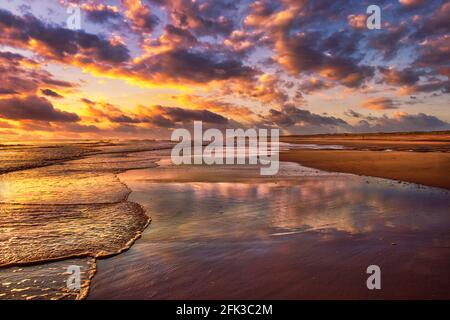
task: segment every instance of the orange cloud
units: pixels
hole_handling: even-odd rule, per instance
[[[389,98],[379,97],[375,97],[377,98],[370,98],[363,102],[362,107],[368,109],[380,111],[379,110],[393,109],[397,109],[396,103],[391,99]]]
[[[367,15],[363,14],[358,14],[360,15],[350,15],[347,17],[348,23],[352,28],[359,29],[366,29],[367,27],[366,25]]]

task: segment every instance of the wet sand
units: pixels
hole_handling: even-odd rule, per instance
[[[296,162],[306,166],[328,171],[334,171],[385,178],[443,188],[450,189],[450,132],[418,133],[349,134],[298,136],[282,136],[281,141],[298,145],[298,148],[281,153],[280,160]],[[348,150],[307,150],[300,146],[304,144],[316,144],[320,145],[333,144],[342,146]]]
[[[0,158],[0,163],[6,168],[0,179],[0,299],[81,299],[87,296],[91,299],[247,299],[401,298],[450,299],[450,236],[449,191],[382,179],[319,170],[285,162],[281,164],[279,175],[262,177],[258,168],[250,166],[171,166],[167,147],[158,142],[144,143],[95,144],[79,155],[78,147],[63,146],[69,156],[60,158],[60,147],[10,150]],[[365,285],[366,269],[369,264],[378,264],[382,270],[382,291],[368,291]],[[66,286],[69,265],[81,266],[81,291],[71,291]],[[326,149],[340,147],[332,142],[320,145]],[[310,151],[325,152],[314,145],[309,145]],[[16,154],[21,165],[13,164]],[[152,223],[142,232],[151,217]],[[338,152],[355,150],[333,150]]]
[[[450,190],[450,153],[438,152],[425,152],[377,151],[331,150],[291,150],[280,154],[280,160],[296,162],[305,166],[311,167],[327,171],[341,172],[385,178],[421,184],[436,187],[445,188]]]
[[[225,167],[161,167],[128,172],[118,175],[132,191],[129,199],[142,205],[153,221],[140,238],[127,252],[111,258],[98,260],[97,273],[92,282],[88,299],[369,299],[385,298],[390,299],[450,299],[450,238],[449,191],[398,183],[389,180],[334,173],[328,173],[302,167],[293,163],[283,163],[278,178],[257,178],[257,169]],[[382,272],[382,290],[372,292],[366,288],[366,268],[373,264],[380,265]]]

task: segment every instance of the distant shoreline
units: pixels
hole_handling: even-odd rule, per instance
[[[443,188],[450,190],[450,131],[443,132],[375,134],[331,135],[297,136],[282,136],[280,141],[296,144],[314,143],[319,144],[334,144],[346,146],[349,150],[315,150],[295,149],[280,153],[280,160],[296,162],[306,166],[327,171],[333,171],[385,178]]]

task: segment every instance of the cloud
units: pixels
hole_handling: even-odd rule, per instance
[[[186,94],[178,95],[173,97],[174,101],[181,105],[194,109],[203,109],[215,112],[226,116],[229,118],[237,118],[235,117],[246,119],[254,115],[253,111],[247,107],[234,104],[228,102],[222,101],[213,95],[208,97],[203,96]]]
[[[281,127],[288,127],[296,125],[305,126],[305,125],[316,126],[330,126],[334,127],[341,126],[347,126],[348,124],[344,120],[330,116],[325,116],[316,114],[311,112],[307,110],[300,109],[291,104],[287,104],[282,106],[281,110],[270,109],[268,114],[262,117],[263,123],[267,125],[273,125]]]
[[[97,5],[90,3],[83,3],[80,7],[84,12],[87,19],[92,22],[101,24],[112,23],[122,18],[121,13],[120,15],[118,7],[102,4],[97,4]]]
[[[448,77],[448,68],[450,68],[450,35],[448,34],[446,35],[440,36],[433,39],[426,40],[419,46],[418,55],[417,59],[413,63],[414,66],[424,68],[430,68],[435,73],[444,75]]]
[[[343,114],[349,117],[356,118],[360,118],[365,117],[362,114],[355,111],[351,109],[349,109]]]
[[[71,61],[74,59],[82,63],[119,63],[127,61],[130,58],[128,49],[123,44],[117,43],[113,43],[99,36],[88,33],[82,30],[73,30],[45,24],[32,15],[17,16],[5,10],[0,10],[0,26],[2,29],[0,36],[0,41],[9,45],[27,48],[30,43],[34,42],[34,49],[40,54],[49,58],[61,61]]]
[[[179,47],[179,46],[186,47],[190,47],[197,43],[197,39],[196,38],[190,31],[186,29],[181,29],[170,24],[165,26],[164,30],[164,34],[162,36],[163,41],[168,42],[175,44]]]
[[[413,114],[409,114],[402,112],[398,112],[392,117],[383,116],[381,117],[370,117],[369,121],[362,120],[352,129],[356,132],[400,132],[423,131],[427,131],[450,130],[450,123],[442,120],[434,116],[423,113]]]
[[[415,85],[402,88],[399,90],[400,94],[404,95],[408,95],[416,93],[428,93],[433,92],[436,94],[450,93],[450,81],[448,80],[443,80],[435,79],[426,83],[418,84]]]
[[[16,127],[11,124],[5,121],[1,121],[0,119],[0,128],[4,128],[2,129],[9,128],[13,128]]]
[[[33,93],[37,90],[38,86],[44,86],[71,88],[75,87],[76,84],[69,82],[55,79],[49,72],[38,67],[38,63],[34,60],[23,56],[19,54],[6,51],[0,51],[0,72],[2,75],[2,81],[0,85],[0,95],[10,95],[22,93]]]
[[[403,112],[396,112],[391,118],[385,115],[378,117],[370,115],[367,116],[349,109],[345,113],[346,116],[359,120],[354,124],[349,123],[340,118],[321,115],[297,108],[291,105],[281,107],[281,110],[271,110],[264,116],[259,124],[271,127],[278,127],[286,133],[293,134],[337,133],[348,132],[348,133],[367,132],[398,132],[448,130],[450,129],[450,123],[433,116],[424,113],[410,114]]]
[[[11,95],[18,94],[18,92],[17,91],[10,88],[0,88],[0,95]]]
[[[255,74],[255,70],[242,64],[242,62],[231,58],[191,50],[181,49],[174,49],[154,55],[142,60],[133,67],[133,71],[156,81],[167,81],[171,80],[177,82],[181,81],[186,82],[206,83],[215,80],[224,80],[236,78],[250,78]]]
[[[52,100],[58,97],[64,106],[72,104],[73,96],[82,97],[81,121],[60,123],[26,119],[19,121],[43,130],[48,123],[55,133],[61,130],[79,131],[81,136],[117,134],[142,134],[185,125],[196,119],[208,121],[211,126],[232,125],[233,121],[250,124],[265,118],[266,124],[288,124],[300,132],[321,132],[362,130],[363,126],[351,125],[345,121],[364,121],[369,123],[368,130],[372,130],[376,120],[388,122],[383,117],[363,116],[364,109],[345,113],[344,121],[338,117],[334,104],[354,106],[354,101],[363,101],[361,106],[373,110],[401,110],[414,101],[407,101],[402,105],[394,98],[370,98],[369,94],[389,96],[411,94],[417,97],[415,109],[423,108],[424,98],[429,98],[430,110],[446,115],[444,94],[450,93],[450,59],[448,26],[450,5],[444,1],[401,0],[390,3],[383,1],[382,27],[379,31],[367,31],[365,8],[354,1],[308,0],[215,1],[205,0],[123,0],[111,2],[70,0],[37,6],[33,1],[27,7],[12,2],[9,11],[0,10],[0,43],[4,51],[0,53],[0,99],[14,98],[24,100],[36,95]],[[83,30],[65,29],[65,10],[70,3],[81,5]],[[115,86],[125,80],[120,97],[103,90],[102,85],[114,82]],[[170,107],[135,107],[151,94],[155,93],[145,105],[159,104]],[[96,92],[104,97],[102,101],[93,101],[88,92]],[[328,112],[318,114],[309,108],[317,105]],[[410,124],[412,119],[397,116]],[[45,10],[51,7],[52,14]],[[120,106],[114,101],[122,101]]]
[[[367,16],[366,14],[362,14],[356,15],[352,14],[347,17],[347,18],[349,26],[356,29],[366,29],[367,27],[366,20],[367,22]]]
[[[327,82],[320,79],[314,78],[312,78],[302,82],[299,87],[300,90],[305,93],[311,93],[315,91],[326,89],[330,88],[330,84]]]
[[[397,26],[392,26],[377,35],[369,39],[369,44],[372,48],[377,50],[383,54],[384,58],[388,60],[394,58],[398,51],[400,49],[405,46],[406,41],[408,40],[407,33],[411,30],[408,24],[404,23]]]
[[[356,61],[348,57],[340,57],[339,51],[334,54],[326,55],[327,49],[333,51],[333,46],[330,45],[326,46],[327,42],[321,42],[320,37],[318,33],[298,33],[296,36],[284,37],[278,40],[275,49],[277,53],[275,60],[293,75],[301,73],[302,74],[319,73],[322,77],[326,78],[330,81],[334,81],[348,87],[357,87],[372,77],[374,73],[373,67],[368,66],[358,65]],[[334,49],[341,48],[337,45]]]
[[[403,6],[410,7],[417,7],[422,5],[427,2],[425,1],[427,0],[399,0],[399,4],[400,2]]]
[[[58,130],[65,132],[86,133],[99,133],[103,130],[98,127],[94,125],[87,125],[76,123],[74,123],[70,122],[72,123],[67,123],[59,124]]]
[[[378,97],[374,98],[369,98],[362,103],[362,107],[368,109],[380,111],[379,110],[393,109],[397,109],[397,103],[391,99],[389,98],[381,97]]]
[[[107,120],[108,122],[126,125],[130,125],[134,124],[143,126],[152,125],[157,127],[172,128],[178,125],[190,123],[194,121],[200,121],[211,124],[220,125],[228,124],[228,119],[217,113],[204,109],[190,109],[157,105],[149,107],[145,106],[138,106],[134,112],[123,112],[119,107],[106,102],[97,102],[84,98],[80,99],[86,106],[86,120],[103,121]],[[125,129],[127,126],[123,126]]]
[[[419,80],[420,75],[424,73],[412,68],[406,68],[402,70],[398,70],[393,68],[387,69],[389,68],[380,67],[379,70],[383,77],[383,81],[390,85],[399,86],[410,86],[416,84]]]
[[[47,96],[60,99],[64,97],[63,96],[52,90],[47,88],[48,89],[40,89],[41,93]]]
[[[190,123],[194,121],[201,121],[207,123],[219,125],[223,125],[227,123],[228,119],[216,113],[206,110],[197,110],[185,109],[177,107],[173,107],[161,106],[157,105],[150,108],[150,114],[146,117],[147,121],[155,125],[163,127],[175,127],[177,123]]]
[[[436,92],[445,93],[450,93],[450,82],[436,77],[436,76],[424,71],[420,69],[406,68],[402,70],[398,70],[393,68],[389,69],[381,67],[379,70],[382,76],[382,82],[386,83],[393,86],[400,87],[398,91],[399,95],[408,95],[418,93]],[[437,66],[441,74],[445,75],[446,69],[441,65]],[[417,66],[422,63],[417,62]],[[422,76],[424,79],[420,80]],[[439,49],[435,50],[439,52]]]
[[[152,33],[157,24],[159,20],[157,16],[152,13],[150,7],[144,4],[139,0],[121,0],[122,3],[126,9],[125,15],[131,22],[133,30],[143,33]]]
[[[162,1],[172,22],[172,24],[179,28],[191,30],[195,35],[226,35],[232,32],[235,23],[233,19],[239,18],[235,16],[236,4],[231,1],[224,0],[208,1],[200,2],[188,0],[171,0],[169,1]],[[158,3],[159,1],[153,1]]]
[[[444,2],[441,6],[436,9],[431,15],[425,18],[420,28],[414,33],[414,37],[421,39],[428,37],[428,38],[439,35],[444,35],[449,33],[450,27],[450,18],[449,20],[450,12],[450,2]]]
[[[28,96],[26,97],[15,97],[0,100],[0,117],[12,120],[32,120],[58,122],[75,122],[80,120],[77,114],[63,111],[54,108],[50,102],[44,98],[35,96]]]
[[[253,51],[257,46],[259,42],[264,42],[264,38],[262,37],[262,33],[258,31],[248,32],[242,30],[234,30],[223,42],[227,48],[232,50],[235,54],[242,55],[246,55]]]

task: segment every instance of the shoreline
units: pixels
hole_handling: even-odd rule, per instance
[[[342,150],[307,150],[297,149],[280,153],[280,161],[285,161],[294,162],[309,167],[330,172],[337,172],[389,179],[404,182],[414,183],[426,186],[439,188],[450,190],[450,175],[447,174],[450,167],[450,153],[434,152],[421,153],[415,152],[393,151],[388,152],[382,151]]]
[[[431,187],[436,187],[450,190],[450,132],[400,133],[347,134],[331,134],[304,136],[282,136],[280,141],[297,145],[299,149],[292,149],[280,153],[280,161],[289,161],[298,163],[305,166],[326,171],[338,172],[389,179],[404,182],[409,182]],[[302,149],[301,144],[334,145],[340,145],[346,149],[340,150],[310,150]]]

